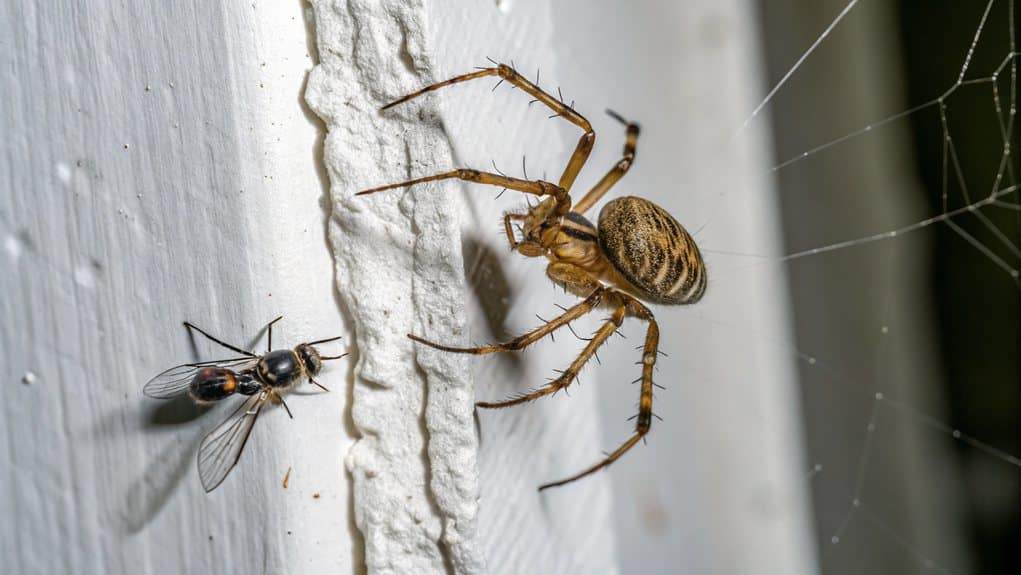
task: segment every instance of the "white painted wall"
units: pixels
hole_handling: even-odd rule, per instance
[[[229,573],[247,569],[270,573],[349,571],[357,562],[360,542],[352,536],[350,493],[342,462],[354,435],[345,409],[351,384],[349,362],[335,362],[321,379],[333,392],[291,398],[292,421],[278,408],[262,414],[241,464],[218,490],[207,496],[198,482],[194,458],[200,437],[224,415],[221,407],[205,412],[143,398],[140,385],[163,368],[194,359],[181,323],[186,318],[231,341],[248,343],[268,319],[285,314],[275,335],[278,345],[349,333],[333,293],[332,261],[325,239],[324,185],[318,158],[322,132],[300,99],[312,48],[301,2],[264,4],[203,2],[111,3],[85,2],[4,3],[0,11],[3,70],[0,230],[4,247],[0,341],[7,399],[2,408],[0,515],[6,520],[0,550],[8,573]],[[223,353],[199,341],[200,356],[210,358]],[[280,484],[288,468],[293,468],[287,491]],[[19,383],[31,372],[32,384]]]
[[[567,334],[517,357],[466,359],[416,351],[401,335],[408,330],[481,342],[533,327],[533,314],[553,315],[553,291],[537,262],[504,256],[496,217],[522,200],[472,187],[446,184],[364,201],[349,198],[360,187],[465,164],[517,173],[524,153],[532,176],[558,173],[577,135],[504,87],[462,86],[382,117],[374,107],[410,88],[484,64],[485,55],[541,71],[543,86],[561,86],[598,129],[597,149],[577,189],[590,185],[620,154],[622,130],[600,112],[608,106],[644,124],[636,165],[614,194],[641,194],[665,206],[698,235],[701,244],[718,250],[755,244],[763,254],[776,250],[772,195],[755,174],[766,165],[764,139],[729,140],[759,91],[754,24],[748,4],[704,2],[626,10],[611,3],[499,3],[317,2],[319,36],[305,23],[305,3],[111,5],[83,0],[70,5],[5,5],[0,25],[5,70],[0,231],[11,273],[2,274],[3,360],[8,390],[0,448],[5,484],[0,511],[8,520],[0,548],[16,572],[357,572],[365,561],[376,572],[429,571],[554,572],[759,572],[764,564],[784,573],[811,572],[792,372],[776,348],[762,343],[787,337],[781,278],[753,267],[714,277],[706,302],[690,309],[657,311],[664,330],[659,415],[649,442],[597,477],[538,496],[534,486],[577,470],[625,438],[635,396],[630,344],[640,333],[637,324],[601,355],[605,367],[586,371],[577,391],[527,407],[480,415],[479,477],[475,479],[471,397],[494,398],[539,383],[580,346]],[[301,395],[290,401],[295,421],[276,408],[264,414],[239,468],[212,495],[203,494],[194,470],[194,448],[220,414],[164,407],[140,395],[141,384],[158,370],[192,357],[180,320],[188,319],[236,341],[247,342],[276,313],[286,314],[277,342],[344,334],[354,353],[321,378],[333,393]],[[334,67],[329,90],[309,98],[332,127],[323,152],[323,131],[301,96],[319,42],[321,61]],[[748,202],[719,214],[718,189],[748,187]],[[461,288],[462,256],[470,282]],[[322,25],[326,7],[337,17]],[[290,466],[289,489],[279,484]]]

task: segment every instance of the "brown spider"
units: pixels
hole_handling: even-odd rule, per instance
[[[528,257],[548,257],[547,275],[552,281],[584,299],[553,320],[506,343],[482,347],[462,348],[443,345],[409,334],[414,341],[448,352],[479,354],[520,350],[602,305],[613,310],[609,318],[591,338],[581,353],[559,377],[535,391],[500,402],[477,402],[477,408],[501,408],[528,402],[564,389],[573,382],[581,368],[629,316],[649,322],[643,350],[639,411],[634,435],[603,460],[571,477],[540,486],[539,491],[575,481],[610,465],[646,435],[652,426],[653,372],[658,352],[659,328],[652,312],[639,300],[668,305],[697,303],[706,289],[707,275],[700,252],[691,236],[668,212],[648,200],[629,196],[610,201],[599,213],[598,229],[583,216],[629,169],[634,159],[639,127],[609,110],[609,114],[627,127],[623,158],[573,208],[569,190],[593,149],[595,134],[589,122],[573,108],[550,95],[506,65],[500,64],[422,88],[383,107],[382,111],[444,86],[495,75],[517,87],[584,131],[557,185],[546,181],[511,178],[501,174],[462,169],[362,191],[357,196],[426,182],[453,178],[497,186],[545,198],[525,213],[509,213],[504,216],[505,233],[512,248]],[[512,229],[511,221],[520,222],[520,241]]]

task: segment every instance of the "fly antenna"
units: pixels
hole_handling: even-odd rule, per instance
[[[336,336],[336,337],[319,340],[305,343],[307,345],[316,345],[336,341],[342,339],[342,336]]]

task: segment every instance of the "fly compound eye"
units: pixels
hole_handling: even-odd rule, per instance
[[[307,374],[306,361],[321,367],[319,354],[307,343],[294,350],[272,350],[273,324],[282,318],[278,317],[266,326],[269,351],[262,355],[232,345],[213,336],[190,323],[184,322],[186,328],[233,352],[236,356],[229,359],[182,364],[171,368],[155,376],[144,385],[143,392],[151,398],[166,399],[187,396],[198,403],[230,401],[233,396],[247,396],[243,403],[236,404],[229,416],[203,438],[198,451],[198,470],[203,488],[208,492],[218,487],[238,462],[261,410],[268,404],[279,404],[291,415],[282,393],[299,379],[299,375]],[[312,343],[325,343],[338,337]],[[308,346],[308,351],[300,349]]]
[[[320,355],[316,349],[312,345],[302,344],[297,350],[302,362],[304,368],[309,376],[313,376],[318,374],[322,367],[322,363]]]

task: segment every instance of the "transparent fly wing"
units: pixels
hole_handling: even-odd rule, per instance
[[[210,492],[220,484],[234,467],[239,459],[258,416],[269,395],[264,391],[246,400],[219,425],[205,436],[200,446],[198,454],[198,470],[202,484],[206,492]]]
[[[173,367],[159,374],[146,383],[143,388],[143,393],[150,397],[160,399],[169,399],[183,395],[188,391],[191,382],[200,370],[209,367],[217,367],[238,371],[242,371],[256,361],[250,357],[240,357],[228,359],[186,364]]]

